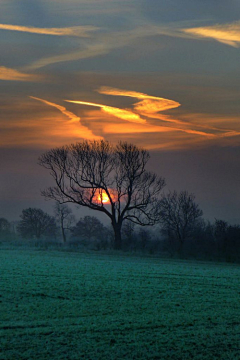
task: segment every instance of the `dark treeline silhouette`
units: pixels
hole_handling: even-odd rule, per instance
[[[166,227],[166,223],[162,220],[152,228],[148,227],[143,228],[129,221],[125,222],[122,229],[122,252],[142,253],[160,256],[168,257],[204,260],[235,262],[240,262],[240,225],[232,225],[223,220],[217,219],[212,223],[203,219],[198,211],[199,216],[192,220],[189,224],[183,241],[176,229]],[[55,218],[45,213],[40,209],[30,208],[23,210],[19,221],[12,223],[4,218],[0,218],[0,244],[28,245],[46,248],[50,247],[81,251],[90,250],[99,251],[114,250],[114,233],[112,227],[106,226],[97,218],[93,216],[85,216],[76,221],[73,216],[70,209],[66,205],[65,212],[71,215],[63,237],[61,217],[55,213]],[[175,224],[181,224],[183,214],[179,211],[179,218],[175,218]],[[193,200],[194,196],[184,192],[189,197]],[[181,193],[174,194],[179,197]],[[194,203],[199,211],[198,206]],[[163,200],[167,199],[163,196]]]
[[[23,210],[18,223],[10,223],[6,218],[0,218],[0,242],[3,243],[16,240],[19,245],[25,243],[48,247],[53,246],[94,250],[105,250],[110,249],[134,252],[141,252],[171,257],[204,259],[226,261],[240,262],[240,225],[230,225],[225,221],[217,218],[213,224],[203,219],[203,213],[196,201],[194,194],[190,194],[186,191],[170,191],[166,193],[162,192],[166,181],[152,172],[147,171],[146,166],[150,156],[148,152],[132,144],[120,143],[114,146],[106,141],[84,141],[79,143],[50,150],[39,158],[39,164],[49,170],[55,184],[41,194],[48,199],[55,200],[54,211],[54,217],[37,208],[28,208]],[[85,216],[76,220],[68,204],[73,204],[91,209],[106,215],[110,221],[109,227],[105,226],[99,219],[93,216]]]

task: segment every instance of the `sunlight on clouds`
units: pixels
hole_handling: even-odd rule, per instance
[[[159,112],[179,107],[181,104],[175,101],[159,97],[151,96],[146,94],[133,91],[121,90],[116,88],[102,87],[98,90],[98,92],[105,95],[120,96],[127,96],[133,98],[144,99],[133,104],[133,111],[126,109],[121,109],[100,104],[90,102],[66,100],[66,101],[78,104],[96,107],[100,108],[107,113],[131,123],[123,126],[119,124],[109,124],[105,125],[102,123],[103,132],[106,134],[129,134],[173,132],[183,133],[187,134],[200,136],[209,139],[220,137],[235,136],[236,132],[235,131],[212,127],[206,124],[194,124],[190,121],[186,121],[174,118],[168,115],[159,114]],[[167,123],[167,126],[149,124],[146,119],[142,119],[140,115],[147,117],[149,119]]]
[[[32,82],[39,81],[41,78],[42,77],[38,75],[28,74],[21,72],[15,69],[8,68],[3,66],[0,66],[0,80],[11,81],[19,81]]]
[[[170,109],[175,108],[181,106],[181,104],[175,101],[159,97],[152,96],[134,91],[121,90],[116,88],[105,87],[101,87],[98,91],[99,93],[107,95],[122,96],[130,97],[134,98],[143,99],[145,100],[143,100],[135,104],[134,103],[134,108],[137,112],[144,113],[153,113]]]
[[[200,38],[211,38],[216,40],[220,42],[237,48],[238,47],[240,46],[240,22],[236,22],[231,24],[218,25],[202,27],[183,29],[182,31],[187,34],[191,34],[196,36]]]
[[[158,126],[130,124],[126,124],[123,126],[119,126],[119,124],[107,124],[109,125],[105,125],[103,129],[105,134],[114,134],[137,133],[147,133],[166,132],[172,131],[176,130],[174,128],[172,129],[168,127]]]
[[[172,132],[174,131],[187,133],[188,134],[192,134],[204,136],[209,138],[213,138],[217,136],[214,134],[204,132],[196,130],[178,128],[174,127],[155,126],[153,125],[138,125],[128,124],[123,127],[121,127],[117,124],[111,124],[104,127],[104,132],[107,133],[123,134],[128,133],[155,133]]]
[[[0,24],[0,29],[5,30],[24,32],[38,34],[44,35],[63,36],[87,37],[91,36],[87,33],[89,32],[97,30],[97,28],[92,26],[78,26],[74,27],[58,28],[40,28],[29,26],[22,26],[7,24]]]
[[[29,97],[44,103],[45,104],[56,108],[63,114],[69,118],[71,120],[67,123],[72,125],[71,126],[70,131],[75,137],[77,135],[82,138],[84,139],[91,140],[96,139],[101,139],[101,137],[94,135],[92,131],[85,126],[81,125],[80,121],[80,117],[76,116],[76,115],[69,111],[64,107],[54,103],[47,101],[43,99],[31,96]]]
[[[129,110],[116,108],[117,107],[112,107],[100,104],[94,103],[85,102],[81,101],[77,101],[65,100],[66,101],[72,103],[80,104],[90,106],[98,107],[102,109],[103,111],[116,117],[122,119],[126,121],[140,123],[146,123],[146,120],[142,119],[141,118],[139,115]]]

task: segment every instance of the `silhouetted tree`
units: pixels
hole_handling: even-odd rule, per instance
[[[129,221],[125,221],[122,227],[123,246],[124,250],[130,250],[128,249],[135,250],[136,250],[136,242],[137,240],[134,231],[135,225],[133,222]]]
[[[97,239],[102,234],[104,230],[104,226],[101,222],[100,220],[93,216],[85,216],[79,220],[73,228],[72,226],[72,236],[86,238],[92,238]]]
[[[240,260],[240,226],[238,225],[229,225],[227,221],[216,219],[215,218],[214,231],[215,238],[217,245],[218,254],[222,260],[223,259],[224,259],[228,261],[233,261]]]
[[[49,170],[55,182],[55,186],[49,188],[42,193],[46,198],[53,199],[61,203],[71,202],[106,214],[110,219],[115,234],[114,249],[121,249],[122,245],[121,234],[122,225],[125,220],[129,220],[140,225],[152,225],[159,221],[158,202],[160,193],[165,183],[164,179],[151,172],[146,171],[146,165],[149,159],[149,154],[146,150],[138,148],[136,145],[121,142],[115,146],[106,141],[84,141],[79,143],[50,150],[44,154],[39,158],[39,164]]]
[[[99,219],[93,216],[86,216],[82,218],[81,218],[71,230],[72,232],[72,239],[78,239],[84,244],[88,246],[90,242],[90,240],[93,240],[98,247],[101,248],[106,248],[110,241],[110,236],[109,231],[102,223]]]
[[[55,217],[60,226],[62,236],[63,240],[63,243],[66,243],[67,240],[66,233],[67,230],[71,231],[71,226],[75,220],[73,213],[72,215],[72,211],[66,204],[62,204],[56,203],[54,207],[54,211]]]
[[[40,209],[34,208],[30,208],[23,210],[20,216],[21,220],[17,226],[17,230],[22,237],[25,238],[35,237],[36,239],[40,239],[40,237],[44,235],[49,236],[55,236],[56,232],[56,223],[54,217],[51,216],[44,212]]]
[[[1,239],[5,240],[3,239],[9,238],[9,237],[11,233],[11,225],[8,220],[4,218],[0,218],[0,239]]]
[[[181,191],[179,194],[175,191],[162,196],[160,203],[160,222],[162,226],[163,231],[167,234],[169,239],[172,241],[177,240],[177,251],[181,255],[185,239],[190,236],[198,220],[203,214],[198,205],[195,201],[195,196],[192,194],[190,194],[186,191]]]

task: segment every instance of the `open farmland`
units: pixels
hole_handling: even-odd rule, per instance
[[[1,266],[0,313],[1,318],[0,333],[0,359],[8,360],[19,359],[123,359],[205,359],[209,360],[220,359],[240,359],[240,267],[235,265],[166,260],[113,255],[112,256],[63,252],[27,250],[1,250],[0,255]]]

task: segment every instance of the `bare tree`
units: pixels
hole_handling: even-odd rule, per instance
[[[23,238],[36,237],[34,238],[39,239],[43,235],[55,236],[56,230],[56,225],[54,217],[51,216],[44,212],[40,209],[34,208],[30,208],[23,210],[21,216],[20,214],[21,220],[17,226],[17,230]]]
[[[93,216],[85,216],[82,218],[80,218],[76,225],[72,228],[72,236],[75,237],[79,237],[85,239],[93,239],[95,240],[100,239],[105,236],[106,232],[106,229],[102,223],[99,219]]]
[[[164,179],[151,172],[146,171],[146,165],[149,159],[149,154],[145,149],[140,149],[135,145],[122,142],[113,147],[108,141],[101,141],[85,141],[53,149],[42,155],[39,159],[39,164],[49,170],[55,182],[55,186],[49,188],[41,193],[47,198],[56,200],[60,203],[66,203],[71,202],[106,214],[110,219],[115,234],[114,249],[121,249],[122,244],[121,237],[121,232],[122,224],[126,219],[140,225],[152,225],[159,221],[158,203],[159,199],[159,195],[165,183]]]
[[[8,220],[4,218],[0,218],[0,239],[5,239],[9,237],[11,233],[11,225]]]
[[[55,217],[60,226],[62,236],[63,240],[63,243],[66,243],[67,240],[66,231],[71,229],[71,225],[72,225],[75,219],[71,209],[65,204],[61,204],[57,202],[54,207],[54,211]]]
[[[194,195],[190,194],[186,191],[181,191],[179,194],[175,191],[162,196],[160,203],[160,222],[164,231],[168,236],[170,240],[176,239],[178,243],[178,252],[181,254],[183,246],[185,240],[191,233],[197,221],[202,215],[203,213],[198,204],[196,204]]]

